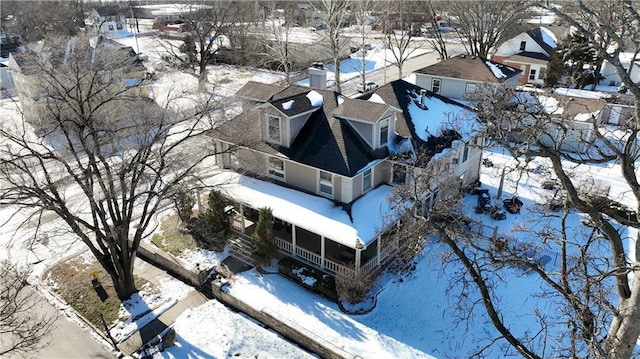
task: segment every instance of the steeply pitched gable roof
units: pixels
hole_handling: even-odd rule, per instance
[[[518,76],[521,72],[520,70],[506,65],[476,56],[463,55],[456,56],[416,71],[418,73],[453,78],[464,79],[489,83],[502,83],[511,78]]]
[[[282,113],[290,117],[312,110],[318,108],[312,104],[306,93],[302,93],[275,100],[269,102],[273,107]]]
[[[333,115],[342,118],[352,118],[375,122],[389,109],[389,105],[372,102],[368,101],[356,100],[344,97],[342,103],[333,111]]]
[[[248,81],[243,87],[238,90],[237,95],[242,98],[262,102],[266,102],[272,99],[273,96],[284,89],[284,87],[272,84],[268,84],[254,81]]]
[[[402,109],[402,114],[396,115],[396,133],[403,137],[412,139],[416,150],[422,150],[427,157],[431,157],[447,148],[451,147],[453,141],[464,137],[454,131],[445,131],[439,136],[426,136],[422,133],[417,133],[416,122],[427,120],[433,123],[427,126],[433,128],[442,127],[442,123],[450,120],[441,118],[448,115],[443,112],[468,111],[472,111],[464,105],[410,83],[403,80],[395,80],[361,97],[363,99],[368,99],[374,94],[378,95],[386,103]],[[421,90],[425,91],[427,107],[422,114],[416,112],[416,103],[419,103]],[[412,114],[423,116],[419,119],[412,119]],[[420,131],[425,130],[421,127]]]
[[[270,103],[275,106],[279,106],[283,103],[295,98],[301,99],[306,98],[309,92],[314,91],[323,97],[323,105],[313,112],[289,148],[263,141],[260,126],[260,108],[254,108],[221,125],[212,131],[212,136],[228,142],[245,146],[272,155],[278,155],[303,164],[341,175],[352,177],[369,163],[377,159],[385,158],[388,154],[386,147],[374,152],[345,121],[332,116],[333,111],[338,107],[338,93],[326,90],[312,90],[307,87],[291,86],[276,94]]]
[[[557,41],[554,34],[549,30],[543,27],[539,27],[527,31],[526,33],[549,55],[552,53],[557,44]]]

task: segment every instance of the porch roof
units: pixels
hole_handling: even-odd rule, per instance
[[[273,216],[349,247],[355,248],[358,240],[366,247],[373,242],[380,231],[396,221],[397,212],[387,199],[393,190],[393,186],[383,185],[370,191],[352,204],[352,221],[346,211],[330,200],[232,172],[225,172],[216,176],[216,188],[230,198],[256,209],[263,207],[271,207]]]

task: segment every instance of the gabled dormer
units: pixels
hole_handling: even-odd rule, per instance
[[[290,147],[296,137],[314,112],[323,106],[323,98],[321,94],[313,90],[307,92],[271,101],[263,107],[260,118],[261,124],[262,139],[267,142],[286,147]]]
[[[394,132],[395,126],[396,113],[402,110],[387,104],[356,99],[344,98],[342,102],[331,114],[335,117],[345,120],[364,141],[370,146],[373,151],[386,146],[391,137]]]

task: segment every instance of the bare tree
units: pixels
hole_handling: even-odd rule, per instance
[[[385,43],[391,52],[393,59],[389,62],[398,67],[398,72],[399,78],[403,78],[402,73],[403,66],[407,59],[419,48],[419,44],[415,44],[415,35],[419,35],[422,23],[413,21],[415,17],[407,7],[410,5],[405,1],[393,2],[392,10],[397,10],[399,27],[398,29],[394,29],[388,28],[385,34]]]
[[[451,16],[452,24],[459,36],[465,40],[463,43],[469,54],[487,58],[492,50],[508,39],[522,31],[521,23],[527,18],[527,10],[533,5],[533,1],[520,1],[468,0],[470,1],[450,1],[446,3],[447,11]]]
[[[363,0],[354,2],[353,10],[354,16],[357,23],[358,29],[359,50],[361,55],[360,71],[361,83],[364,90],[366,82],[366,60],[367,46],[372,29],[371,22],[372,19],[371,14],[378,7],[379,3],[373,0]]]
[[[197,77],[202,91],[207,81],[207,66],[214,62],[216,54],[225,44],[225,37],[229,30],[238,19],[240,8],[237,3],[226,1],[193,3],[181,4],[181,17],[185,31],[182,38],[183,44],[179,47],[170,42],[160,41],[159,43],[168,54],[173,63],[188,70],[189,73]]]
[[[215,155],[214,145],[207,144],[205,131],[212,127],[211,111],[216,107],[206,96],[186,98],[181,95],[179,104],[175,98],[162,99],[161,105],[137,94],[124,80],[129,74],[139,71],[136,58],[128,52],[107,46],[90,49],[88,38],[81,37],[66,41],[51,41],[43,57],[34,55],[24,67],[32,93],[38,94],[35,102],[22,105],[34,109],[35,115],[24,118],[31,126],[5,125],[0,130],[3,145],[0,149],[0,204],[12,206],[19,211],[37,216],[45,212],[53,213],[65,223],[71,233],[86,245],[111,278],[119,298],[124,301],[137,291],[133,273],[134,262],[140,242],[154,227],[154,215],[169,204],[174,188],[184,181],[197,181],[202,161]],[[196,104],[185,109],[184,101],[192,101]],[[38,136],[28,129],[32,126]]]
[[[477,292],[477,297],[458,296],[458,306],[461,320],[468,319],[469,308],[482,305],[499,334],[488,346],[505,339],[508,345],[504,350],[514,350],[525,358],[541,358],[550,352],[564,357],[625,358],[633,356],[640,330],[640,282],[635,278],[640,260],[637,249],[631,254],[624,250],[626,241],[638,243],[637,231],[640,227],[640,186],[636,168],[640,155],[638,136],[640,129],[640,113],[636,105],[632,118],[615,131],[593,119],[587,127],[575,125],[574,119],[549,114],[532,96],[507,88],[484,87],[475,100],[478,115],[486,127],[484,134],[510,153],[519,165],[511,169],[525,177],[530,159],[545,160],[562,196],[562,200],[553,199],[545,206],[531,208],[546,225],[535,226],[529,223],[513,230],[527,232],[532,240],[523,241],[503,233],[489,233],[469,227],[463,212],[450,210],[429,212],[428,217],[416,216],[416,222],[423,225],[422,232],[438,233],[438,237],[450,250],[449,260],[458,263],[461,269],[457,282],[465,288],[461,293]],[[637,28],[623,24],[640,22],[637,5],[624,1],[602,3],[577,1],[552,9],[566,22],[576,28],[600,54],[616,67],[618,73],[631,92],[636,104],[640,101],[640,88],[632,82],[619,56],[624,49],[637,49]],[[538,313],[524,334],[514,332],[509,317],[502,312],[502,300],[495,295],[496,285],[513,276],[513,271],[525,271],[535,276],[541,284],[540,294],[552,299],[554,310]],[[585,165],[619,164],[620,178],[629,189],[626,199],[609,197],[607,190],[594,185],[599,179],[582,171]],[[557,253],[558,263],[551,268],[546,268],[539,254],[543,248],[551,248]],[[568,219],[577,212],[588,217],[587,225],[576,226]],[[585,149],[576,153],[565,150],[575,142],[582,144]],[[613,18],[612,14],[625,21],[605,22],[599,20]],[[475,355],[480,356],[486,348],[482,348]]]
[[[3,29],[8,32],[12,32],[20,35],[25,42],[34,42],[47,37],[62,35],[74,35],[85,27],[84,18],[84,2],[80,0],[64,1],[3,1],[2,6]]]
[[[440,10],[434,6],[434,1],[430,0],[427,0],[421,3],[426,12],[430,15],[428,29],[431,31],[427,34],[425,34],[426,39],[424,40],[439,54],[440,59],[445,60],[449,58],[447,50],[447,43],[444,34],[445,32],[440,25],[438,15]],[[435,3],[441,6],[444,3],[439,1]]]
[[[350,9],[352,0],[321,0],[310,2],[314,10],[318,12],[322,22],[326,28],[320,35],[326,43],[332,61],[336,87],[337,92],[341,93],[340,66],[341,55],[344,51],[349,48],[349,39],[342,35],[343,27],[346,26],[349,19]]]
[[[292,70],[292,47],[290,41],[290,37],[292,28],[290,21],[286,21],[286,8],[285,10],[284,19],[273,18],[269,26],[268,37],[265,46],[267,50],[267,56],[279,64],[279,69],[285,73],[288,85],[291,81],[290,75]],[[274,2],[271,13],[273,14],[277,13],[276,3]]]
[[[11,355],[18,355],[23,356],[35,354],[42,347],[47,344],[43,340],[53,327],[55,323],[55,317],[37,316],[34,312],[37,302],[37,297],[29,287],[27,271],[4,260],[0,265],[0,356]]]

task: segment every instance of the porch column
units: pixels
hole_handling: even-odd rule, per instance
[[[242,202],[240,202],[239,205],[240,210],[241,226],[241,233],[244,234],[245,234],[245,220],[243,206]]]
[[[360,240],[356,240],[355,257],[355,269],[356,273],[359,273],[360,272],[361,262],[361,252],[363,248],[363,246]]]
[[[324,269],[325,250],[325,237],[323,236],[321,236],[321,262],[320,264],[322,269]]]
[[[381,237],[380,235],[377,239],[377,256],[376,254],[377,261],[377,265],[380,266],[381,260]]]
[[[291,222],[292,230],[292,253],[295,254],[297,253],[296,248],[297,244],[296,243],[296,226],[292,223]]]

